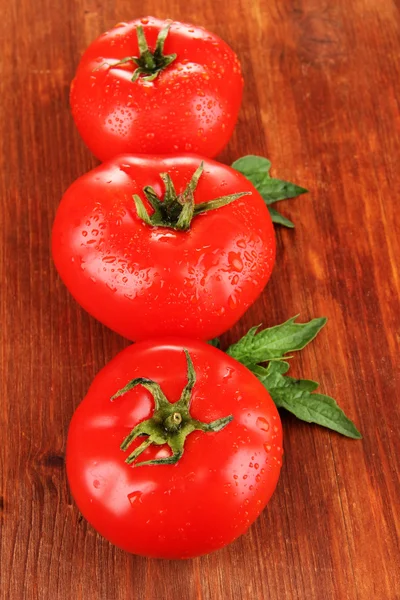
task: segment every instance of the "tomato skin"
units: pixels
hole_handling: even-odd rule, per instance
[[[187,558],[201,555],[219,549],[243,534],[264,508],[274,491],[279,477],[282,457],[282,430],[278,412],[267,391],[251,372],[226,354],[200,341],[186,341],[183,347],[181,338],[140,342],[123,350],[96,376],[85,398],[78,407],[71,421],[67,445],[67,473],[71,490],[80,511],[98,532],[114,544],[131,553],[160,558]],[[109,398],[134,377],[145,377],[157,381],[170,402],[177,401],[187,381],[184,348],[190,351],[197,377],[190,410],[193,418],[208,422],[232,414],[234,419],[222,430],[214,433],[192,432],[186,439],[183,457],[174,465],[164,465],[133,467],[125,463],[126,454],[119,449],[120,444],[136,424],[152,415],[155,406],[151,394],[140,386],[111,402]],[[140,456],[148,460],[166,452],[163,446],[152,446]],[[141,444],[142,438],[131,446]]]
[[[109,68],[125,57],[139,55],[136,27],[142,25],[150,50],[154,49],[159,31],[168,22],[150,17],[118,25],[95,40],[84,53],[71,86],[70,97],[72,112],[76,125],[86,145],[102,161],[123,153],[133,153],[166,154],[180,152],[193,152],[212,157],[217,155],[227,143],[235,126],[241,102],[243,82],[238,58],[229,46],[215,35],[199,27],[177,22],[172,23],[164,45],[165,54],[177,54],[177,58],[151,82],[140,77],[133,83],[131,79],[135,66],[132,62],[117,67]]]
[[[142,191],[146,185],[151,185],[160,196],[165,191],[159,173],[169,172],[178,192],[184,190],[203,158],[194,155],[153,157],[144,155],[119,157],[101,165],[78,179],[66,192],[57,211],[53,229],[52,247],[55,264],[65,284],[76,299],[90,314],[115,331],[134,341],[158,336],[175,335],[208,340],[229,329],[258,297],[270,276],[275,258],[275,240],[273,226],[264,201],[249,181],[241,174],[226,166],[209,159],[204,159],[204,170],[194,194],[196,203],[238,192],[252,192],[221,208],[194,217],[190,230],[185,232],[146,225],[138,216],[131,196],[138,193],[149,208]]]

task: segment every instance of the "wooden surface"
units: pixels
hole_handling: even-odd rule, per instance
[[[400,238],[398,214],[399,179],[400,13],[393,0],[168,0],[56,0],[1,0],[0,46],[0,188],[1,373],[0,386],[1,599],[82,600],[392,600],[400,599],[399,504],[400,419],[399,402],[399,284]],[[279,487],[267,509],[244,537],[214,555],[185,562],[155,561],[123,554],[98,536],[80,517],[68,491],[63,460],[69,420],[95,373],[128,343],[94,321],[73,301],[55,273],[49,250],[51,225],[63,191],[77,177],[95,164],[74,128],[68,105],[69,84],[84,47],[107,27],[146,13],[204,24],[232,45],[242,61],[246,85],[238,128],[220,160],[229,161],[248,153],[266,155],[273,161],[273,175],[292,180],[312,190],[310,195],[280,205],[282,212],[296,222],[296,231],[278,231],[278,257],[275,272],[264,294],[223,342],[234,341],[253,324],[273,325],[299,312],[304,319],[325,315],[331,320],[317,341],[291,361],[294,374],[319,380],[323,391],[334,395],[365,436],[359,443],[284,416],[285,462]]]

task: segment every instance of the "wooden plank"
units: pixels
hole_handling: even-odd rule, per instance
[[[0,390],[1,599],[146,600],[165,599],[284,600],[396,600],[400,598],[399,497],[399,283],[400,229],[396,203],[399,186],[400,15],[393,0],[338,0],[332,4],[319,0],[232,0],[228,2],[165,0],[99,2],[95,0],[42,0],[1,1],[0,129],[0,193],[1,369]],[[266,291],[235,328],[224,336],[225,343],[235,340],[254,323],[275,324],[299,312],[304,319],[326,314],[331,321],[318,340],[292,361],[294,374],[319,380],[322,390],[332,394],[365,434],[363,442],[355,442],[285,416],[285,463],[279,487],[270,505],[245,536],[217,554],[181,563],[132,557],[108,545],[81,519],[68,491],[64,467],[65,442],[69,419],[97,371],[128,343],[94,321],[76,305],[56,275],[49,252],[51,226],[61,194],[74,179],[97,163],[81,143],[68,108],[68,87],[83,48],[107,27],[145,13],[201,23],[230,43],[242,60],[246,86],[238,127],[220,160],[228,162],[247,153],[267,155],[273,162],[273,174],[309,187],[311,194],[281,205],[282,211],[296,223],[295,231],[278,231],[278,261]]]

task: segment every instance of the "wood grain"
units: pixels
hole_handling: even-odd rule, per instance
[[[157,600],[396,600],[400,598],[399,434],[400,228],[398,215],[400,136],[400,13],[393,0],[232,0],[228,2],[172,0],[56,0],[1,0],[0,145],[1,244],[0,249],[1,312],[0,449],[1,536],[0,540],[1,598],[17,600]],[[271,158],[275,175],[309,187],[310,195],[282,204],[282,211],[296,223],[295,231],[278,231],[278,262],[271,281],[261,298],[224,340],[228,344],[257,322],[272,325],[300,312],[303,319],[326,315],[331,322],[316,342],[292,361],[293,373],[321,381],[321,389],[333,395],[365,434],[362,442],[355,442],[285,416],[285,463],[279,487],[268,508],[243,538],[214,555],[185,562],[153,561],[124,554],[99,537],[80,517],[68,491],[64,467],[64,451],[69,419],[97,371],[128,343],[86,315],[67,293],[53,268],[49,248],[51,226],[59,200],[66,186],[96,163],[78,137],[68,110],[68,87],[84,46],[111,25],[146,13],[204,24],[231,44],[241,57],[246,83],[244,102],[237,129],[221,160],[229,161],[250,152]]]

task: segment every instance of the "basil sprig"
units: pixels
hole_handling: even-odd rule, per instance
[[[271,177],[269,173],[271,166],[271,162],[267,159],[263,157],[252,155],[247,155],[235,161],[231,166],[236,170],[243,174],[254,186],[263,198],[268,208],[273,222],[290,228],[294,227],[294,223],[282,215],[274,208],[271,205],[279,201],[286,199],[294,198],[309,191],[304,188],[289,182]]]
[[[302,349],[313,340],[326,323],[327,318],[319,318],[313,319],[307,323],[296,323],[297,316],[279,325],[259,331],[259,326],[253,327],[237,342],[228,347],[226,353],[249,368],[269,392],[277,407],[287,410],[301,420],[326,427],[343,435],[355,439],[360,439],[362,436],[354,424],[345,414],[333,398],[324,394],[316,393],[319,384],[311,380],[293,378],[287,375],[289,369],[288,354]],[[212,344],[218,347],[218,340],[214,339]]]

